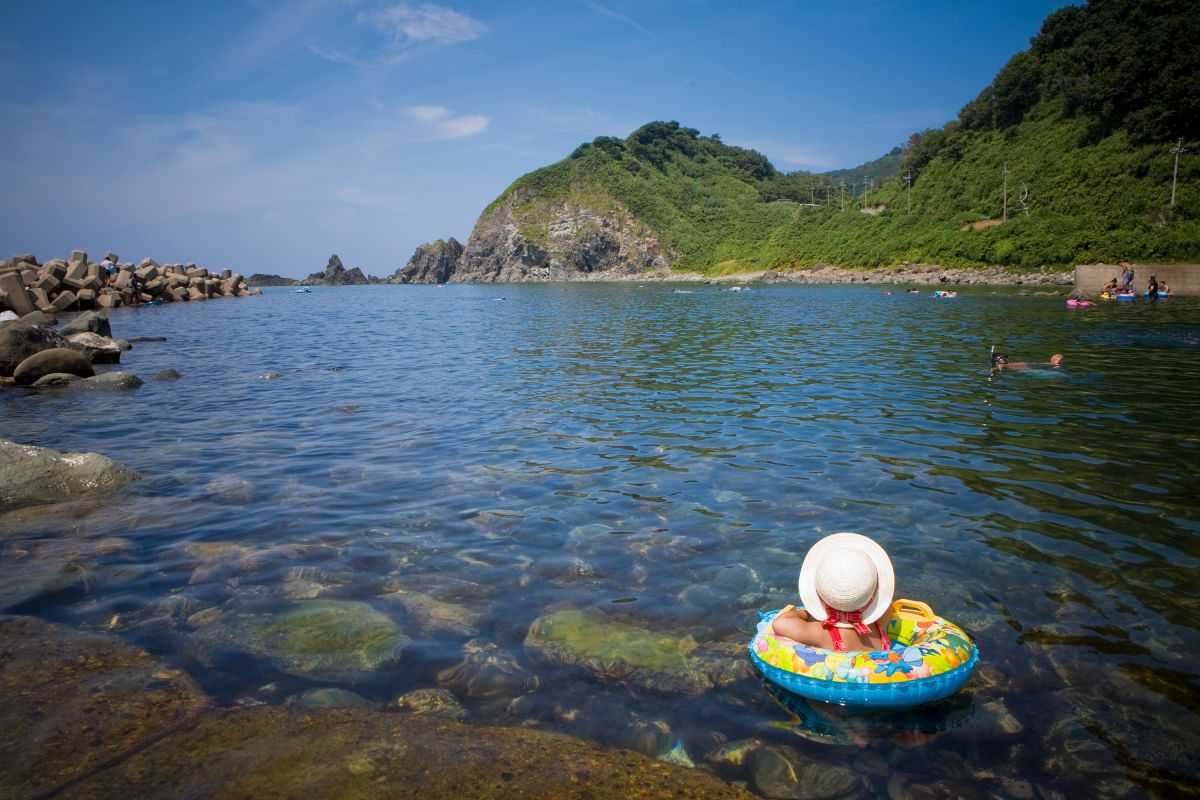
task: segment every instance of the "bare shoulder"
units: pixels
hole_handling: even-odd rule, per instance
[[[796,609],[786,609],[774,617],[772,629],[775,634],[798,641],[804,641],[812,623],[806,611]]]

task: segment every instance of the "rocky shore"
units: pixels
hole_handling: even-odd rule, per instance
[[[611,749],[560,734],[517,727],[502,728],[459,723],[421,703],[397,702],[392,711],[311,706],[222,709],[184,670],[165,664],[113,635],[78,631],[32,617],[0,615],[0,744],[6,756],[0,760],[0,794],[7,798],[172,798],[182,796],[328,797],[517,798],[751,798],[749,793],[705,771],[683,767],[624,750]]]
[[[242,276],[229,269],[212,272],[193,263],[161,265],[148,257],[135,266],[132,262],[120,262],[116,253],[107,252],[100,263],[92,262],[84,250],[73,250],[68,259],[53,259],[41,264],[33,254],[13,255],[0,266],[0,312],[10,311],[22,318],[37,311],[53,314],[74,310],[105,309],[142,303],[200,301],[222,297],[244,297],[257,292],[247,286]]]

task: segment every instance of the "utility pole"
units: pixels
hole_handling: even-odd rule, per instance
[[[810,206],[816,206],[815,197],[815,185],[810,185]]]
[[[1007,221],[1007,177],[1009,170],[1006,163],[1004,163],[1002,168],[1003,176],[1003,220]]]
[[[906,173],[907,195],[907,213],[911,213],[911,192],[912,178],[911,169]]]
[[[844,212],[845,208],[845,184],[844,180],[839,180],[840,211]]]
[[[1184,152],[1183,143],[1183,138],[1180,137],[1175,147],[1171,151],[1175,156],[1170,203],[1170,207],[1174,209],[1176,198],[1176,189],[1178,166],[1180,153]]]

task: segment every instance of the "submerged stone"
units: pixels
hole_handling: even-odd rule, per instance
[[[318,680],[353,682],[364,679],[369,673],[397,658],[408,639],[391,618],[365,603],[350,601],[312,600],[298,603],[279,614],[230,614],[194,635],[199,657],[210,664],[224,652],[240,653],[265,661],[282,672]]]
[[[397,698],[393,705],[398,709],[412,713],[462,721],[469,718],[470,714],[457,699],[453,693],[445,689],[437,688],[426,688],[411,691]]]
[[[601,612],[586,610],[566,610],[543,615],[531,624],[525,645],[550,663],[562,666],[579,666],[602,680],[620,682],[652,691],[697,695],[714,687],[726,685],[749,675],[748,660],[711,648],[702,648],[692,636],[658,633],[632,623],[610,620]]]

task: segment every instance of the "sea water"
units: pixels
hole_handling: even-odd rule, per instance
[[[139,472],[139,482],[107,497],[0,511],[0,609],[119,635],[188,670],[220,703],[281,703],[321,686],[350,689],[381,707],[412,688],[449,687],[479,723],[538,726],[698,765],[722,749],[753,738],[823,767],[848,767],[880,795],[932,787],[958,795],[1171,796],[1192,791],[1200,775],[1199,507],[1200,301],[1186,298],[1065,309],[1062,296],[965,286],[952,301],[870,287],[755,286],[752,291],[628,284],[341,287],[109,312],[115,337],[166,336],[125,353],[122,366],[147,380],[132,392],[0,391],[0,437],[67,451],[100,451]],[[852,715],[773,693],[752,675],[699,693],[681,693],[539,658],[524,644],[531,623],[554,610],[585,609],[615,623],[737,650],[753,633],[756,612],[792,602],[805,549],[828,532],[855,530],[880,541],[895,563],[897,596],[923,600],[974,635],[982,660],[969,689],[948,703],[904,714]],[[399,660],[345,680],[307,674],[205,634],[247,608],[271,614],[315,599],[362,602],[392,617],[411,639]],[[1060,369],[988,371],[993,346],[1020,362],[1066,354]],[[175,382],[152,379],[167,367],[183,374]]]

